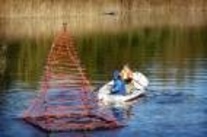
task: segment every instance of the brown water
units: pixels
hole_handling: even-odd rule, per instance
[[[6,55],[0,55],[6,57],[5,71],[2,77],[0,103],[0,137],[17,137],[15,135],[33,137],[43,137],[50,136],[54,137],[79,136],[138,136],[142,137],[155,136],[173,136],[196,137],[204,137],[207,133],[207,112],[206,101],[207,97],[206,93],[207,71],[205,67],[207,64],[207,48],[205,47],[207,43],[207,28],[205,23],[197,24],[188,22],[189,26],[182,22],[178,24],[165,24],[165,23],[150,25],[146,23],[140,24],[133,21],[135,17],[131,20],[125,19],[121,20],[112,16],[103,16],[95,18],[88,18],[85,23],[83,18],[61,19],[30,19],[26,18],[18,19],[0,19],[0,44],[7,46]],[[128,126],[120,129],[105,131],[79,132],[57,133],[47,133],[26,124],[17,118],[28,105],[30,100],[36,96],[43,69],[46,56],[51,45],[56,31],[60,30],[62,22],[69,21],[68,27],[75,38],[80,57],[85,66],[94,87],[99,87],[111,79],[111,74],[113,70],[121,68],[123,64],[129,63],[132,69],[142,72],[149,78],[150,82],[146,97],[142,98],[126,109],[112,107],[114,114],[118,119],[124,119],[128,121]]]

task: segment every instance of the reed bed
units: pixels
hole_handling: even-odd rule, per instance
[[[67,16],[86,15],[109,14],[125,14],[131,12],[149,11],[151,12],[164,11],[169,13],[178,14],[180,13],[180,10],[195,11],[205,11],[207,7],[207,3],[206,0],[187,0],[183,1],[179,0],[17,0],[0,0],[0,17],[63,17]]]

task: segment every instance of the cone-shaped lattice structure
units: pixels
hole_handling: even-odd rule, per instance
[[[46,62],[45,70],[43,78],[39,95],[24,114],[24,119],[29,122],[48,131],[55,131],[78,130],[91,130],[99,128],[112,128],[120,126],[110,111],[102,110],[98,107],[97,97],[90,90],[90,85],[89,81],[86,76],[84,68],[82,67],[76,51],[74,41],[68,31],[64,28],[56,37],[52,46]]]

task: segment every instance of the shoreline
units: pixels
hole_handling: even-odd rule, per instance
[[[152,28],[167,27],[190,28],[207,27],[207,12],[196,12],[198,13],[184,11],[179,14],[169,14],[165,12],[141,12],[138,14],[129,14],[121,16],[117,15],[109,15],[87,16],[83,16],[61,17],[45,17],[47,18],[41,17],[42,18],[36,17],[27,17],[5,18],[0,18],[0,38],[7,38],[11,37],[15,38],[22,37],[34,37],[38,36],[38,37],[54,35],[57,31],[61,29],[62,23],[67,22],[69,28],[73,35],[81,35],[86,34],[103,32],[107,33],[116,33],[142,28]]]

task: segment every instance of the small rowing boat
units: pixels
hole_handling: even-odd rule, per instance
[[[132,101],[136,99],[145,94],[146,90],[147,85],[148,87],[149,82],[146,76],[143,74],[139,72],[134,72],[133,75],[133,79],[131,83],[126,85],[126,89],[127,93],[126,95],[112,94],[111,93],[111,89],[114,83],[113,80],[109,82],[100,88],[98,92],[98,97],[101,102],[110,103],[122,103]]]

